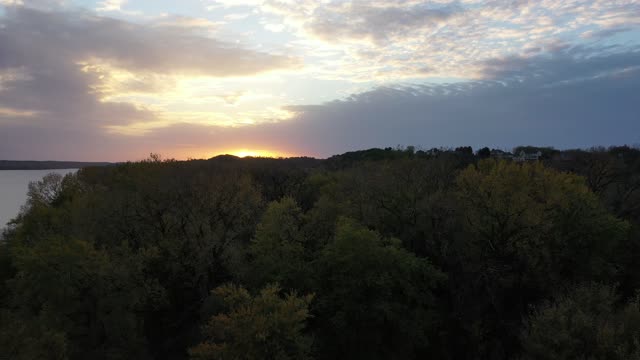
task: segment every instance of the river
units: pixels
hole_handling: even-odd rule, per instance
[[[19,213],[21,206],[25,204],[29,182],[41,180],[46,174],[53,173],[57,173],[63,175],[77,171],[77,169],[56,169],[54,170],[0,170],[0,232],[10,220],[14,218]]]

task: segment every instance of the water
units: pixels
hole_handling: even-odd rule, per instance
[[[50,173],[57,173],[63,175],[77,171],[77,169],[57,169],[55,170],[0,170],[0,231],[6,226],[8,222],[18,214],[22,205],[26,202],[28,186],[30,182],[40,180],[46,175]]]

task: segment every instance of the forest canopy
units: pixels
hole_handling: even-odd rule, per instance
[[[207,160],[164,160],[155,155],[144,161],[85,168],[64,177],[52,175],[30,185],[27,204],[6,230],[0,243],[0,352],[13,359],[467,359],[640,359],[640,150],[629,147],[560,151],[549,148],[519,147],[519,153],[540,152],[536,160],[519,160],[487,148],[473,152],[471,148],[419,150],[411,149],[372,149],[335,156],[325,160],[218,157]]]

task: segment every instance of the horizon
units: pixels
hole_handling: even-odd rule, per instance
[[[338,153],[323,157],[316,157],[302,154],[286,156],[274,155],[273,156],[242,153],[238,154],[226,153],[221,153],[205,158],[175,158],[165,157],[161,154],[151,153],[145,157],[130,159],[119,161],[111,161],[91,160],[87,161],[71,160],[54,160],[50,159],[40,160],[16,159],[0,159],[0,162],[4,161],[9,162],[39,162],[44,163],[48,162],[61,163],[92,163],[119,164],[131,162],[138,162],[150,159],[150,156],[157,156],[161,160],[190,161],[211,160],[219,157],[232,156],[241,159],[247,158],[258,159],[285,159],[306,158],[318,160],[326,160],[336,156],[340,156],[351,153],[364,152],[372,150],[377,150],[406,151],[411,147],[415,153],[422,152],[427,152],[434,149],[445,152],[456,152],[456,148],[465,147],[467,145],[432,147],[428,147],[409,145],[408,146],[382,147],[365,148]],[[537,145],[519,145],[512,148],[484,146],[479,148],[470,147],[474,155],[477,155],[478,151],[485,148],[492,150],[503,151],[510,154],[516,154],[516,149],[521,147],[526,148],[531,148],[546,149],[561,152],[569,152],[574,151],[591,152],[601,150],[607,151],[613,148],[620,147],[625,147],[633,149],[640,149],[640,144],[598,145],[582,148],[557,148],[553,146],[538,146]]]
[[[562,2],[448,0],[428,1],[382,0],[378,1],[192,0],[177,2],[130,0],[0,0],[0,158],[19,158],[34,161],[120,162],[141,160],[150,152],[177,159],[210,158],[219,155],[322,158],[360,149],[410,145],[434,147],[465,146],[510,149],[524,143],[568,149],[640,144],[640,122],[637,105],[640,101],[640,3],[634,0],[573,0]]]

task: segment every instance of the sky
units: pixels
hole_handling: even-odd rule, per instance
[[[326,157],[343,152],[374,147],[415,146],[419,148],[470,146],[508,149],[518,145],[553,146],[560,149],[640,143],[640,0],[431,0],[381,0],[359,1],[333,0],[105,0],[0,0],[0,159],[31,160],[121,161],[142,159],[153,153],[175,159],[206,158],[225,153],[238,155]]]

